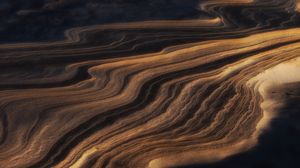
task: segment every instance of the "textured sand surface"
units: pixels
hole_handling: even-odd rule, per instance
[[[0,3],[1,20],[0,31],[1,39],[0,52],[0,167],[7,168],[85,168],[89,167],[102,168],[158,168],[181,167],[229,167],[234,161],[225,160],[237,155],[246,153],[261,146],[260,139],[273,129],[272,121],[284,114],[296,114],[295,121],[281,120],[292,125],[295,139],[299,139],[299,106],[294,102],[299,102],[300,74],[300,28],[298,28],[300,17],[300,2],[295,0],[147,0],[125,0],[101,1],[65,0],[36,2],[32,0],[18,5],[12,2]],[[249,162],[258,163],[254,165],[246,164],[238,167],[254,167],[283,166],[275,163],[264,163],[253,157],[249,157]],[[292,143],[296,151],[284,154],[289,158],[300,156],[299,143]],[[288,167],[295,167],[296,160],[281,162]],[[282,146],[274,144],[274,148]]]

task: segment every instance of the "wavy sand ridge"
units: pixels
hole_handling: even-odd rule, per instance
[[[274,109],[270,108],[269,102],[278,103],[268,97],[268,87],[299,81],[299,63],[300,41],[300,29],[289,27],[282,29],[293,20],[296,14],[292,14],[289,19],[272,27],[276,14],[270,12],[271,19],[259,20],[254,13],[249,17],[253,19],[251,24],[239,25],[231,15],[226,15],[226,7],[244,5],[246,13],[256,8],[275,10],[296,10],[294,1],[269,1],[230,0],[226,1],[204,1],[199,4],[199,8],[213,17],[202,19],[190,19],[178,21],[164,20],[113,24],[90,26],[71,29],[66,32],[66,40],[52,42],[38,43],[0,44],[1,54],[0,63],[3,69],[0,73],[0,108],[1,112],[0,163],[6,168],[41,167],[84,167],[105,167],[112,168],[123,167],[152,168],[173,167],[197,163],[215,162],[233,154],[242,152],[252,147],[257,143],[257,139],[269,122],[270,114],[276,114]],[[290,76],[283,75],[284,71],[290,71]],[[280,75],[272,77],[274,73]]]

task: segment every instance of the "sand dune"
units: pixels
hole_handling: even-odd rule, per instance
[[[161,168],[213,163],[223,159],[253,149],[259,142],[259,137],[269,130],[271,121],[278,116],[279,107],[283,106],[285,102],[271,95],[273,87],[283,92],[285,86],[300,81],[300,30],[297,26],[299,18],[299,5],[298,1],[274,0],[214,0],[210,1],[197,1],[195,8],[206,15],[197,17],[168,19],[163,18],[146,20],[122,21],[76,27],[65,30],[64,39],[39,42],[34,41],[7,43],[0,44],[0,115],[0,168],[23,168],[62,167],[83,168],[87,167],[130,168]],[[59,1],[51,5],[51,10],[68,5],[73,1]],[[46,7],[29,12],[42,12]]]

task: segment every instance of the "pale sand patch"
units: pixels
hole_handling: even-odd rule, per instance
[[[255,82],[259,85],[258,88],[259,93],[260,93],[264,100],[261,106],[264,112],[264,116],[260,121],[257,126],[257,129],[263,131],[265,127],[266,129],[268,126],[269,121],[276,116],[276,111],[273,109],[277,107],[282,103],[275,100],[268,94],[268,90],[272,88],[273,87],[279,86],[284,84],[293,83],[299,81],[300,81],[300,57],[299,57],[297,58],[296,58],[280,64],[270,69],[269,69],[262,73],[257,76],[250,81],[249,82]]]
[[[300,0],[296,0],[295,3],[295,11],[300,12]]]
[[[282,63],[261,73],[252,79],[248,82],[248,86],[252,87],[260,93],[264,101],[261,104],[261,108],[263,111],[263,117],[256,126],[256,130],[252,137],[239,142],[233,145],[222,148],[214,149],[210,149],[197,152],[194,151],[190,152],[185,152],[171,156],[162,157],[150,161],[147,168],[166,168],[181,165],[185,165],[193,163],[209,163],[221,160],[231,155],[246,151],[256,145],[258,136],[267,128],[270,122],[276,115],[276,111],[273,110],[281,104],[275,100],[268,94],[268,90],[272,87],[289,83],[300,81],[300,56],[298,58]],[[250,60],[238,66],[237,68],[243,67],[244,65],[252,62],[254,60]],[[229,69],[223,72],[227,75],[227,71],[234,70],[235,68]]]

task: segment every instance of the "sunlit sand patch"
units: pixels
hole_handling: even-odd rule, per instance
[[[72,168],[79,168],[83,166],[84,166],[84,165],[88,159],[90,159],[92,156],[93,155],[96,153],[97,153],[98,150],[94,147],[85,152],[83,154],[80,158],[81,159],[79,159],[71,166],[69,167]]]
[[[202,164],[215,162],[223,159],[231,155],[245,151],[249,149],[255,145],[254,143],[249,143],[249,140],[243,140],[241,141],[236,143],[236,144],[228,146],[215,149],[210,149],[199,151],[184,152],[170,156],[154,159],[150,161],[147,168],[166,168],[180,166],[184,166],[192,164],[197,164],[202,163]]]
[[[300,12],[300,0],[296,0],[295,5],[295,11]]]
[[[263,102],[261,103],[261,107],[263,111],[263,117],[256,126],[256,130],[250,138],[243,140],[232,145],[221,148],[215,149],[210,149],[198,151],[185,152],[168,156],[163,157],[154,159],[149,162],[148,168],[165,168],[196,163],[209,163],[221,160],[229,156],[234,154],[239,153],[246,151],[256,145],[258,136],[268,127],[270,122],[276,115],[276,111],[273,111],[281,104],[275,100],[268,94],[268,90],[272,87],[293,82],[300,81],[300,57],[280,64],[265,71],[250,80],[247,84],[251,87],[259,92],[263,98]],[[220,75],[222,76],[230,74],[232,72],[247,66],[255,61],[255,59],[250,59],[228,68]]]
[[[273,87],[295,82],[300,81],[300,74],[299,76],[300,68],[300,57],[288,61],[280,64],[270,69],[269,69],[255,77],[250,81],[248,82],[254,84],[256,88],[259,92],[263,98],[264,101],[262,102],[261,107],[263,110],[263,117],[257,125],[257,129],[261,131],[262,131],[269,126],[268,125],[273,118],[276,117],[276,113],[275,108],[279,106],[280,106],[281,102],[279,102],[272,98],[272,97],[269,92],[269,88],[270,89]]]
[[[201,0],[200,3],[199,8],[204,11],[208,11],[208,7],[211,6],[215,6],[232,5],[247,4],[251,4],[255,2],[257,0],[209,0],[202,2]]]

